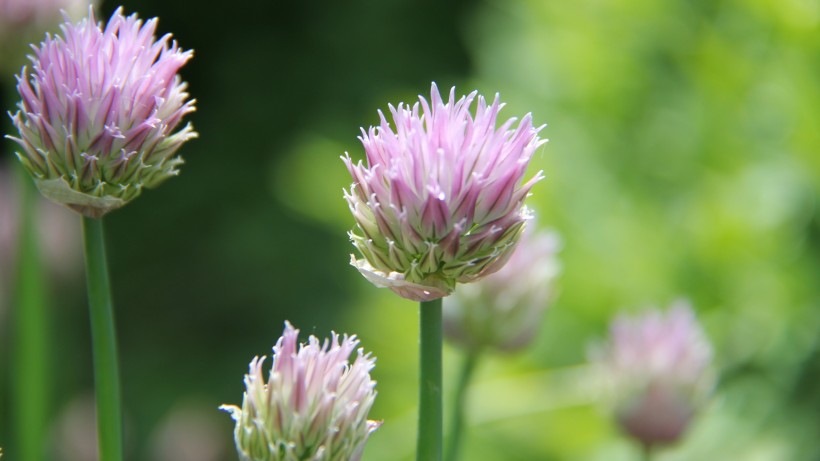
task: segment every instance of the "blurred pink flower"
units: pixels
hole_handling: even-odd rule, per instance
[[[643,444],[649,446],[672,443],[678,440],[689,425],[690,420],[712,390],[715,378],[711,368],[712,350],[688,303],[680,301],[671,306],[667,313],[653,310],[636,317],[620,316],[611,325],[609,342],[592,353],[592,358],[602,366],[602,370],[614,385],[616,419],[625,431]]]
[[[77,9],[88,6],[89,1],[71,0],[0,0],[0,33],[4,32],[14,26],[35,23],[42,21],[47,21],[58,17],[61,10]]]
[[[94,398],[92,394],[84,394],[73,397],[61,411],[53,424],[51,445],[52,459],[59,461],[98,461],[96,413]]]
[[[44,32],[59,23],[61,10],[70,14],[79,13],[92,2],[85,0],[0,0],[0,70],[4,75],[8,72],[16,71],[22,63],[26,52],[31,51],[27,44],[37,37],[41,37]]]
[[[187,402],[175,406],[165,418],[163,422],[157,426],[151,439],[151,453],[150,460],[155,461],[218,461],[228,459],[227,447],[228,435],[224,433],[221,416],[214,413],[209,406]]]
[[[474,283],[459,286],[452,295],[444,299],[444,332],[447,339],[458,346],[475,353],[485,348],[508,352],[516,351],[530,344],[540,327],[543,316],[555,294],[553,283],[560,271],[560,265],[556,257],[560,244],[557,234],[549,231],[537,231],[529,227],[525,231],[507,263],[498,271]]]
[[[351,255],[351,263],[376,286],[389,288],[401,296],[416,301],[432,300],[451,294],[456,284],[474,281],[499,269],[510,254],[529,214],[523,203],[533,185],[543,177],[540,172],[521,185],[531,157],[536,149],[545,142],[536,135],[544,127],[534,128],[529,113],[516,126],[516,119],[509,119],[496,129],[497,116],[502,106],[497,95],[491,106],[475,92],[456,100],[454,87],[447,102],[443,102],[437,88],[433,83],[430,103],[422,97],[412,107],[401,104],[389,107],[395,127],[391,127],[383,113],[379,112],[381,124],[361,133],[368,165],[353,162],[347,154],[343,158],[354,181],[345,197],[357,223],[357,230],[351,231],[349,236],[363,259]],[[477,97],[474,116],[470,107]]]
[[[192,57],[192,51],[181,51],[168,35],[155,39],[156,17],[144,23],[134,15],[124,17],[118,8],[105,28],[97,24],[91,9],[88,16],[75,25],[66,20],[61,27],[62,35],[48,36],[33,52],[31,69],[24,68],[18,77],[17,89],[22,99],[17,113],[12,117],[21,137],[11,137],[23,150],[18,156],[44,195],[87,216],[98,217],[125,204],[139,195],[144,187],[152,187],[177,174],[182,159],[175,153],[184,142],[196,136],[190,124],[177,130],[183,116],[193,111],[195,101],[187,100],[186,85],[176,73]]]
[[[312,460],[335,461],[359,461],[369,436],[382,423],[366,419],[376,396],[375,383],[369,376],[376,360],[359,348],[356,358],[351,362],[350,357],[360,341],[354,336],[341,337],[334,333],[331,340],[323,342],[311,335],[307,344],[298,344],[298,331],[286,322],[284,332],[273,349],[273,364],[266,380],[262,368],[265,357],[256,357],[250,362],[249,372],[245,377],[246,390],[241,408],[233,405],[224,405],[219,408],[230,413],[236,422],[235,441],[240,461],[293,461]]]

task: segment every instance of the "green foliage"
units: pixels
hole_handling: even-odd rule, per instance
[[[534,0],[489,3],[474,16],[468,34],[475,40],[476,82],[483,87],[501,89],[517,111],[526,108],[549,124],[545,134],[553,140],[542,155],[548,181],[533,197],[542,222],[559,230],[565,237],[563,292],[544,328],[547,339],[532,354],[534,364],[546,367],[584,359],[584,347],[616,310],[665,303],[680,295],[693,300],[716,348],[717,364],[724,374],[714,403],[698,423],[716,429],[709,433],[695,429],[683,445],[668,452],[669,459],[743,459],[726,440],[743,440],[754,459],[815,459],[819,447],[805,436],[819,428],[810,418],[818,409],[797,404],[817,391],[799,383],[816,374],[819,287],[813,282],[818,276],[818,138],[813,133],[818,120],[818,30],[820,10],[806,2],[581,1],[572,5]],[[546,450],[562,459],[581,459],[611,443],[605,436],[570,454],[557,445]],[[594,417],[565,421],[580,432]],[[760,408],[728,403],[753,399]],[[562,415],[542,415],[552,424]]]

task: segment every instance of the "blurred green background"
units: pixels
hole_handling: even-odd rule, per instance
[[[536,154],[531,168],[544,170],[548,178],[535,187],[530,203],[541,224],[563,235],[561,290],[533,347],[521,355],[488,357],[480,366],[471,392],[464,460],[636,460],[639,452],[614,428],[585,367],[587,344],[603,335],[613,314],[689,297],[713,343],[721,378],[714,397],[680,445],[660,453],[660,460],[820,460],[820,210],[820,4],[810,0],[464,0],[445,2],[418,0],[280,2],[252,0],[224,4],[158,0],[122,1],[125,11],[160,17],[160,33],[169,32],[196,57],[181,71],[198,103],[191,119],[202,137],[184,146],[182,174],[106,218],[109,257],[119,333],[129,460],[158,461],[165,447],[189,438],[206,451],[199,460],[234,460],[230,417],[215,410],[219,404],[241,402],[246,365],[254,355],[268,354],[287,318],[305,334],[356,333],[375,356],[379,396],[370,417],[386,421],[369,442],[364,461],[410,461],[414,447],[417,364],[417,305],[371,286],[347,263],[352,249],[345,232],[354,224],[341,193],[351,180],[338,156],[362,156],[358,129],[377,122],[376,110],[429,93],[430,82],[465,93],[502,94],[507,118],[531,112],[550,142]],[[53,278],[52,363],[53,459],[82,460],[75,421],[93,384],[81,260],[75,271]],[[0,371],[0,442],[14,461],[10,435],[8,372]],[[8,368],[14,311],[8,304],[0,316],[0,370]],[[450,392],[460,360],[457,350],[445,350],[445,386]],[[105,1],[98,16],[106,19],[118,4]]]

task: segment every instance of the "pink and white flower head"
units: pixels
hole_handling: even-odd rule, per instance
[[[556,233],[549,231],[535,231],[535,227],[527,227],[507,263],[498,271],[474,283],[458,286],[453,295],[444,299],[444,336],[455,345],[474,353],[484,349],[493,349],[503,352],[513,352],[528,346],[538,331],[544,314],[555,294],[553,283],[561,270],[556,255],[561,243]]]
[[[222,405],[221,409],[230,413],[236,422],[235,443],[241,461],[359,461],[368,437],[382,423],[366,419],[376,396],[375,383],[370,376],[375,360],[360,348],[354,361],[350,359],[359,342],[355,336],[340,337],[334,333],[331,340],[323,342],[311,335],[307,344],[298,344],[298,331],[286,322],[284,333],[273,349],[273,364],[266,380],[262,368],[265,357],[253,359],[245,379],[246,390],[241,408],[233,405]]]
[[[546,141],[539,139],[538,133],[543,127],[533,127],[530,113],[517,123],[514,117],[496,128],[498,114],[503,105],[497,96],[489,106],[475,91],[456,101],[454,87],[445,103],[433,83],[430,103],[421,96],[415,105],[389,106],[394,128],[380,110],[381,125],[363,131],[360,139],[364,146],[367,164],[353,162],[347,153],[343,158],[353,178],[353,184],[345,197],[357,223],[357,231],[350,231],[350,238],[363,258],[351,257],[351,264],[376,286],[389,288],[401,296],[416,301],[426,301],[450,295],[457,283],[471,282],[498,270],[509,256],[530,214],[523,203],[533,185],[544,177],[540,172],[522,184],[527,167],[535,150]],[[477,99],[474,114],[470,109]]]
[[[711,367],[712,349],[689,304],[679,300],[666,312],[652,310],[636,317],[620,316],[611,324],[609,343],[593,352],[593,359],[602,367],[602,371],[612,381],[615,399],[615,412],[618,423],[627,433],[646,446],[653,446],[673,443],[681,437],[697,409],[702,405],[714,386],[714,375]]]
[[[62,35],[47,36],[30,58],[33,67],[23,69],[18,78],[17,88],[22,100],[12,118],[20,136],[11,138],[23,148],[18,157],[46,197],[90,217],[99,217],[137,197],[145,187],[150,188],[177,174],[182,159],[175,154],[184,142],[197,136],[190,124],[178,129],[183,116],[195,110],[193,100],[188,100],[187,86],[176,73],[192,56],[192,51],[181,51],[168,34],[156,40],[157,18],[143,22],[134,14],[126,18],[118,8],[104,27],[97,23],[90,8],[88,17],[73,25],[67,18],[61,27]]]

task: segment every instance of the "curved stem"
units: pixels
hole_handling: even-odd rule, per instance
[[[83,217],[86,271],[91,327],[95,386],[99,459],[103,461],[122,461],[122,422],[118,362],[112,301],[105,252],[102,219]]]
[[[37,200],[38,194],[21,164],[16,166],[19,195],[18,265],[15,314],[16,331],[15,340],[16,346],[14,374],[14,398],[12,402],[18,440],[18,455],[20,459],[39,461],[45,460],[48,413],[51,396],[48,376],[49,360],[49,331],[47,286],[44,267],[41,257],[38,238],[38,227],[36,222]]]
[[[464,361],[456,390],[455,399],[452,416],[452,424],[450,432],[450,437],[446,459],[448,461],[456,461],[458,457],[463,430],[465,417],[466,401],[466,391],[474,371],[478,358],[478,353],[474,352],[469,352]]]
[[[442,461],[443,434],[442,387],[442,299],[420,302],[420,368],[419,409],[417,451],[417,461]]]

